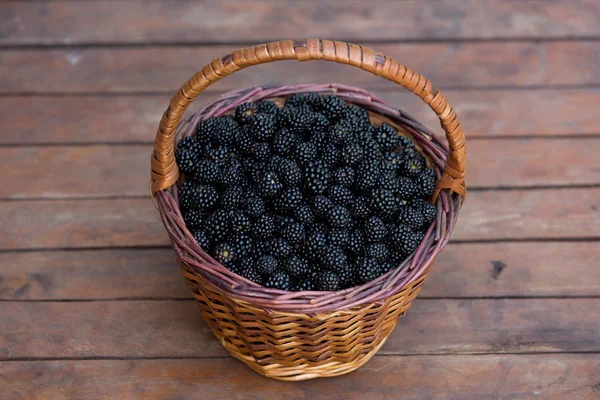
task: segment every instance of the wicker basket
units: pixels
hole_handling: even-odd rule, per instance
[[[455,112],[442,95],[427,79],[393,60],[361,46],[324,40],[309,39],[305,41],[282,41],[241,49],[221,58],[217,58],[188,80],[172,99],[160,122],[152,158],[152,192],[180,263],[183,274],[200,305],[203,318],[229,353],[262,375],[282,380],[300,380],[345,374],[356,369],[368,361],[384,343],[397,321],[408,309],[424,283],[432,261],[448,241],[466,192],[464,180],[466,155],[464,136]],[[265,288],[233,273],[215,261],[199,247],[186,227],[178,207],[177,192],[179,173],[174,157],[175,144],[181,137],[191,134],[200,119],[229,113],[241,102],[266,98],[280,99],[295,93],[313,91],[325,94],[334,93],[346,101],[367,108],[375,125],[385,121],[397,127],[401,133],[412,136],[419,150],[435,170],[438,178],[435,196],[439,216],[429,229],[417,250],[397,268],[364,285],[335,292],[302,292],[294,293]],[[324,60],[353,65],[397,83],[417,95],[435,111],[447,136],[448,144],[437,139],[435,135],[407,114],[392,107],[363,90],[340,85],[302,85],[251,89],[227,94],[181,121],[184,113],[195,97],[212,83],[236,71],[252,65],[287,59],[303,61]]]

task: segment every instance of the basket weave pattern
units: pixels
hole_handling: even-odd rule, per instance
[[[391,60],[359,46],[336,42],[308,40],[300,43],[285,41],[240,50],[229,56],[217,59],[190,79],[174,97],[160,124],[152,160],[153,190],[161,216],[181,265],[181,270],[196,299],[200,304],[203,317],[228,352],[262,375],[284,380],[299,380],[344,374],[358,368],[370,359],[384,343],[398,320],[407,310],[423,285],[433,260],[449,239],[465,194],[464,175],[465,150],[463,134],[455,114],[443,97],[426,79]],[[298,92],[314,92],[334,94],[369,111],[373,124],[387,122],[397,127],[400,133],[411,136],[436,173],[438,184],[435,196],[438,215],[417,250],[397,268],[364,285],[335,292],[304,292],[292,293],[263,287],[233,273],[213,259],[199,247],[186,227],[178,205],[177,197],[179,173],[174,158],[174,148],[181,138],[193,133],[195,125],[201,119],[230,113],[239,103],[267,98],[278,100]],[[325,59],[329,48],[336,50],[329,60],[352,64],[397,82],[419,95],[436,111],[446,132],[449,146],[411,117],[363,90],[341,85],[303,85],[261,88],[230,92],[180,121],[190,102],[209,84],[242,67],[278,59],[293,58],[301,60]]]

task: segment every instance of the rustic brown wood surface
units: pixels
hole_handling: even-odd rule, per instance
[[[493,0],[385,1],[282,1],[236,0],[199,2],[145,1],[54,1],[0,2],[0,166],[3,170],[0,204],[0,399],[194,399],[198,398],[285,399],[600,399],[600,126],[597,109],[600,99],[600,5],[596,0],[510,1]],[[306,35],[361,42],[415,68],[441,88],[460,116],[468,142],[467,184],[471,188],[451,242],[438,258],[423,291],[376,357],[356,372],[342,377],[290,384],[264,379],[227,355],[199,317],[199,310],[182,279],[166,234],[149,197],[149,160],[157,124],[172,94],[198,67],[245,44]],[[271,64],[239,72],[216,84],[191,107],[196,108],[225,91],[253,85],[276,83],[338,82],[364,87],[417,117],[437,132],[442,132],[434,115],[417,98],[374,76],[343,66],[313,62]]]

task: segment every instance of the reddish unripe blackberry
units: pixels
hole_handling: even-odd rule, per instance
[[[318,276],[317,285],[317,289],[321,291],[335,291],[340,289],[340,281],[339,277],[335,272],[331,271],[322,271]]]

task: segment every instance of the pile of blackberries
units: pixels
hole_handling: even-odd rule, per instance
[[[417,248],[428,228],[436,217],[436,209],[429,201],[435,189],[435,175],[409,138],[399,135],[396,129],[385,123],[380,126],[372,125],[365,109],[346,103],[338,97],[311,94],[290,96],[281,109],[272,101],[247,102],[237,107],[234,114],[200,121],[193,136],[183,138],[177,146],[176,161],[185,178],[179,189],[179,200],[186,225],[202,248],[231,271],[267,287],[293,291],[312,290],[338,290],[366,283],[396,267]]]

